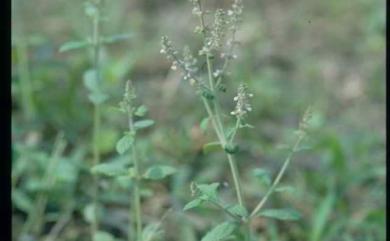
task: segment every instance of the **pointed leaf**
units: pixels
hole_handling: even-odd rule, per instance
[[[176,172],[176,169],[172,167],[164,165],[155,165],[157,166],[153,166],[148,169],[143,176],[144,178],[153,180],[157,180],[162,179]]]
[[[149,127],[153,125],[154,123],[154,121],[149,119],[145,120],[143,120],[135,122],[134,125],[134,127],[137,131],[137,129],[141,129]]]
[[[271,176],[269,171],[264,169],[258,168],[257,168],[253,170],[253,175],[258,178],[259,178],[259,180],[268,186],[271,184]]]
[[[215,227],[204,236],[201,240],[202,241],[220,241],[225,240],[231,236],[235,230],[236,229],[236,225],[233,223],[229,222],[225,222]]]
[[[301,215],[300,213],[293,209],[289,208],[284,208],[286,209],[268,209],[263,211],[259,213],[260,216],[278,219],[281,220],[296,220],[300,219]]]
[[[148,110],[146,106],[142,105],[138,107],[135,112],[134,115],[141,117],[142,117],[146,114]]]
[[[59,52],[64,52],[72,50],[84,48],[90,46],[90,43],[87,41],[70,41],[61,45],[60,49],[59,47]]]
[[[103,163],[96,165],[90,169],[93,174],[101,175],[110,176],[108,177],[121,176],[128,175],[129,173],[128,169],[127,169],[123,163],[114,162],[111,162],[107,163]]]
[[[209,117],[205,117],[205,119],[204,117],[200,123],[200,129],[204,132],[207,130],[209,122]]]
[[[249,213],[248,213],[247,209],[243,206],[239,204],[237,204],[228,208],[228,211],[238,216],[243,217],[247,217]]]
[[[218,183],[213,183],[211,184],[202,184],[196,185],[197,189],[199,190],[202,195],[202,199],[205,200],[210,200],[217,201],[218,199],[218,195],[217,190],[220,184]]]
[[[103,38],[102,43],[107,44],[115,43],[117,42],[126,40],[133,36],[133,34],[126,33],[124,34],[118,34],[107,37],[105,37]]]
[[[199,199],[195,199],[191,201],[184,206],[183,211],[186,211],[193,208],[197,207],[202,204],[203,200]]]
[[[222,146],[221,146],[220,142],[211,142],[209,143],[208,143],[204,145],[203,146],[203,150],[204,154],[208,154],[208,153],[220,150],[222,150]]]
[[[131,146],[134,142],[134,135],[133,135],[129,133],[127,134],[126,134],[117,142],[116,147],[117,152],[121,155],[125,153]]]
[[[278,192],[286,192],[293,193],[295,190],[295,188],[290,186],[280,186],[282,187],[275,188],[275,190],[273,191]]]

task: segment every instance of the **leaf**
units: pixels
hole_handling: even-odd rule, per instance
[[[101,231],[97,231],[95,234],[94,232],[93,241],[115,241],[115,238],[110,234],[106,232]]]
[[[157,223],[152,223],[154,224],[149,224],[143,229],[142,234],[142,241],[149,241],[156,240],[156,238],[161,237],[163,233],[163,231],[158,227],[161,226]]]
[[[247,217],[249,214],[246,208],[243,206],[239,204],[237,204],[227,208],[228,211],[235,215],[242,217]]]
[[[209,117],[206,117],[202,119],[200,123],[200,129],[204,132],[207,130],[209,122]]]
[[[220,241],[225,240],[235,231],[236,227],[236,225],[230,222],[223,222],[225,223],[220,224],[207,233],[201,240],[202,241]]]
[[[261,216],[278,219],[281,220],[296,220],[300,219],[301,215],[300,213],[293,209],[287,208],[283,209],[268,209],[261,212],[258,214]]]
[[[79,49],[87,47],[91,45],[88,41],[70,41],[65,43],[60,46],[59,51],[60,53],[72,50]]]
[[[222,146],[221,146],[220,142],[211,142],[209,143],[208,143],[204,145],[203,146],[203,152],[204,154],[208,154],[208,153],[220,150],[222,150]]]
[[[195,199],[191,201],[184,206],[183,211],[186,211],[193,208],[197,207],[202,204],[203,200],[199,199]]]
[[[134,123],[134,127],[137,131],[137,129],[141,129],[149,127],[153,125],[154,123],[154,121],[149,119],[145,120],[137,121]]]
[[[157,166],[153,166],[148,169],[143,176],[144,178],[153,180],[157,180],[162,179],[176,172],[176,169],[172,167],[163,165],[155,165]]]
[[[205,200],[210,200],[217,201],[218,199],[218,195],[217,190],[220,184],[218,183],[213,183],[211,184],[200,184],[196,185],[197,189],[199,190],[202,195],[202,199]]]
[[[124,33],[122,34],[118,34],[107,37],[105,37],[102,39],[102,43],[107,44],[115,43],[118,42],[126,40],[133,36],[133,34],[128,33]]]
[[[117,142],[116,147],[117,152],[121,155],[125,153],[131,146],[134,142],[134,135],[127,133]]]
[[[268,186],[271,185],[271,176],[269,171],[264,169],[258,168],[257,168],[253,170],[253,174],[254,176],[259,178],[261,182],[262,182]]]
[[[146,106],[142,105],[138,107],[135,112],[134,115],[141,117],[142,117],[146,114],[148,110]]]
[[[109,176],[109,177],[120,176],[128,175],[129,173],[128,169],[126,167],[123,163],[117,162],[111,162],[107,163],[103,163],[96,165],[95,166],[91,168],[91,172],[94,174]]]
[[[86,71],[85,70],[83,77],[84,86],[90,91],[93,92],[98,92],[99,90],[99,88],[97,80],[97,73],[94,69],[90,69]]]
[[[96,209],[95,211],[94,205],[95,204],[91,203],[84,208],[83,212],[84,218],[87,222],[92,223],[95,219],[99,219],[102,216],[103,212],[102,207],[98,205],[97,204]]]
[[[27,195],[23,192],[20,191],[16,189],[15,189],[13,190],[12,191],[12,205],[21,210],[27,213],[33,208],[33,200]]]
[[[108,99],[108,95],[105,94],[100,92],[95,92],[88,95],[90,101],[95,104],[100,104],[104,102]]]
[[[286,192],[293,193],[295,190],[295,188],[290,186],[280,186],[282,187],[275,188],[275,190],[273,191],[278,192]]]
[[[312,227],[310,235],[310,239],[311,241],[315,241],[322,240],[321,236],[323,236],[323,233],[327,225],[327,222],[332,211],[333,206],[335,205],[336,197],[335,193],[330,191],[331,192],[328,192],[327,196],[321,203],[317,211],[315,212],[314,217],[312,223]]]

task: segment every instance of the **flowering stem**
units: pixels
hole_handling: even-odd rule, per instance
[[[291,161],[292,155],[296,152],[299,145],[303,138],[303,135],[299,135],[299,136],[292,149],[289,153],[283,165],[274,181],[269,189],[265,195],[258,204],[255,208],[250,215],[250,218],[255,216],[261,209],[269,197],[273,192],[277,186],[284,174],[288,166]]]
[[[216,132],[222,147],[225,147],[227,143],[224,130],[220,116],[219,106],[217,101],[218,97],[214,87],[213,68],[209,52],[206,56],[207,67],[209,80],[210,88],[216,98],[212,101],[215,113],[215,115],[207,102],[208,101],[204,101],[205,106],[210,117],[213,123],[214,128]],[[234,158],[232,154],[227,154],[229,164],[233,178],[234,183],[238,201],[240,205],[244,206],[241,189],[239,174],[236,163]],[[204,20],[204,14],[202,9],[201,0],[197,0],[200,13],[199,17],[203,35],[204,40],[204,44],[206,44],[206,28]]]

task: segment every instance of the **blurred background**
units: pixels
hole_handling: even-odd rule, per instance
[[[296,155],[282,183],[295,187],[293,192],[274,194],[267,205],[271,207],[292,206],[303,214],[298,222],[283,222],[266,219],[254,220],[253,225],[264,241],[302,240],[315,241],[385,241],[385,34],[385,0],[349,0],[303,0],[297,1],[275,0],[244,0],[244,16],[237,38],[241,43],[236,52],[238,58],[232,63],[226,92],[221,99],[226,115],[225,122],[233,122],[227,115],[234,107],[233,97],[240,82],[246,82],[254,96],[252,100],[253,111],[247,120],[256,129],[246,129],[238,136],[242,149],[238,157],[247,203],[253,208],[267,188],[253,178],[251,170],[257,167],[266,168],[274,175],[283,162],[286,152],[281,146],[290,141],[292,130],[296,128],[305,109],[310,105],[315,108],[314,127],[306,144],[311,148]],[[46,175],[50,160],[57,158],[57,164],[50,170],[53,184],[47,192],[45,215],[38,221],[44,223],[40,236],[29,236],[24,240],[47,240],[60,220],[64,222],[55,240],[89,240],[84,208],[90,201],[90,178],[88,172],[91,161],[90,146],[92,122],[92,107],[82,80],[84,72],[91,67],[91,53],[86,49],[59,53],[59,48],[65,41],[86,39],[91,33],[90,20],[84,15],[83,1],[12,0],[12,168],[13,234],[16,241],[28,224],[37,220],[28,220],[28,214],[37,206],[37,195],[43,190],[42,177]],[[157,122],[154,127],[143,132],[138,145],[146,162],[163,162],[175,166],[180,172],[162,183],[148,185],[144,192],[143,208],[146,222],[157,222],[168,208],[172,208],[163,222],[164,233],[162,240],[179,241],[196,241],[212,225],[224,219],[216,210],[204,208],[196,212],[181,212],[182,207],[191,199],[190,182],[230,182],[230,174],[223,153],[202,154],[202,146],[215,138],[212,133],[204,134],[198,126],[206,114],[201,103],[188,84],[179,73],[170,69],[170,64],[160,52],[160,37],[167,34],[179,49],[188,44],[194,49],[200,47],[200,39],[192,32],[198,21],[191,15],[191,3],[183,0],[132,0],[107,0],[105,10],[107,19],[103,24],[103,34],[108,35],[125,33],[131,36],[128,40],[105,46],[102,52],[103,80],[110,97],[102,109],[102,130],[99,146],[103,161],[110,161],[120,159],[115,150],[115,143],[126,129],[126,121],[123,116],[113,111],[122,97],[126,79],[132,79],[138,92],[138,100],[150,108],[149,116]],[[130,193],[129,183],[114,179],[101,179],[102,192],[101,201],[104,205],[103,229],[111,233],[119,240],[125,240],[128,224],[126,212]],[[230,1],[206,1],[211,9],[229,5]],[[67,143],[58,148],[58,137],[62,133]]]

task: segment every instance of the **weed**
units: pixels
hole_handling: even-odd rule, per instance
[[[236,104],[235,109],[229,113],[235,117],[235,126],[230,130],[226,130],[222,117],[219,94],[225,92],[226,88],[224,81],[228,73],[227,69],[231,60],[237,58],[233,52],[237,42],[235,37],[238,25],[241,20],[243,5],[241,0],[235,0],[229,10],[217,9],[214,14],[214,22],[210,24],[206,23],[205,16],[211,11],[204,10],[202,0],[191,0],[193,7],[192,13],[199,19],[199,24],[194,31],[202,36],[203,44],[197,54],[206,61],[208,82],[203,77],[201,68],[197,65],[200,61],[194,57],[188,47],[185,47],[181,56],[167,37],[162,37],[162,48],[160,52],[167,55],[168,60],[172,61],[172,69],[175,70],[179,67],[184,76],[195,89],[204,105],[208,115],[206,122],[210,120],[218,140],[205,145],[205,149],[220,148],[225,151],[230,168],[238,203],[233,205],[226,205],[218,196],[219,183],[205,184],[199,184],[193,183],[191,187],[192,193],[195,199],[185,206],[184,210],[192,209],[204,203],[208,203],[220,209],[233,219],[233,222],[227,221],[215,227],[204,236],[202,241],[225,240],[231,237],[241,227],[238,240],[251,240],[250,220],[257,216],[270,217],[285,220],[293,220],[300,216],[295,210],[287,209],[277,209],[261,210],[270,195],[274,192],[289,164],[292,156],[298,149],[301,142],[305,135],[310,117],[310,111],[306,112],[297,133],[297,139],[279,172],[264,196],[252,211],[248,213],[248,208],[245,204],[239,170],[236,161],[236,154],[239,150],[239,146],[235,142],[235,137],[238,131],[243,128],[254,128],[246,120],[246,116],[252,109],[249,101],[253,96],[248,90],[244,83],[239,84],[237,96],[233,99]]]

